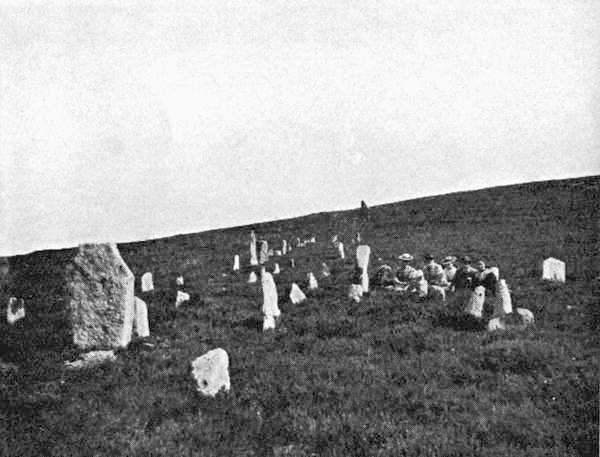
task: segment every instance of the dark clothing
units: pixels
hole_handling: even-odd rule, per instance
[[[474,289],[473,283],[474,277],[477,272],[474,268],[468,265],[466,265],[459,268],[456,272],[454,278],[452,282],[456,290],[467,289]]]
[[[487,292],[488,292],[493,296],[495,296],[497,283],[498,281],[494,273],[489,272],[483,276],[479,273],[474,275],[472,283],[472,288],[479,286],[484,286]]]
[[[392,268],[388,265],[381,265],[376,271],[374,275],[371,280],[371,282],[374,286],[385,287],[385,286],[394,285],[393,273]]]

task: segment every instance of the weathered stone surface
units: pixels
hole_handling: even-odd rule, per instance
[[[250,266],[254,266],[258,265],[257,250],[257,240],[254,231],[251,231],[250,238]]]
[[[263,304],[262,311],[264,315],[270,315],[274,317],[278,317],[281,313],[278,306],[278,296],[275,282],[273,276],[264,270],[261,273],[261,282],[263,294]]]
[[[175,306],[176,308],[188,301],[189,301],[190,297],[191,296],[187,293],[182,291],[177,291]]]
[[[356,259],[358,267],[362,270],[362,284],[361,282],[363,293],[369,293],[369,281],[368,268],[371,250],[368,245],[359,245],[356,250]]]
[[[282,255],[286,255],[288,250],[287,247],[287,240],[283,239],[285,240],[282,240],[282,250],[281,248]]]
[[[357,303],[359,303],[363,294],[362,285],[358,284],[351,284],[349,288],[348,294],[348,298],[349,298]]]
[[[534,317],[533,313],[529,310],[524,308],[518,308],[517,307],[516,312],[520,318],[523,325],[530,325],[534,323]]]
[[[292,283],[291,290],[289,296],[290,299],[293,304],[298,304],[305,300],[306,296],[299,287],[296,283]]]
[[[263,264],[267,262],[269,258],[269,252],[268,243],[266,240],[262,240],[260,243],[259,263],[262,265]]]
[[[512,303],[510,295],[509,289],[504,279],[501,280],[496,283],[496,294],[494,306],[494,316],[499,317],[508,314],[512,313]]]
[[[116,357],[113,350],[107,350],[103,351],[92,351],[80,355],[78,360],[71,362],[65,362],[66,368],[73,369],[77,369],[92,368],[98,366],[107,362],[112,362],[116,360]]]
[[[67,300],[75,345],[83,349],[96,348],[110,348],[125,347],[130,342],[134,317],[134,276],[122,258],[115,244],[80,244],[78,253],[67,268],[66,279],[67,287]]]
[[[142,292],[146,292],[153,291],[154,289],[153,281],[153,277],[151,272],[147,272],[142,275],[141,280],[141,288]]]
[[[483,307],[485,299],[485,286],[477,286],[472,293],[465,308],[465,312],[474,316],[475,317],[480,318],[482,317]]]
[[[257,276],[255,272],[253,271],[251,271],[249,275],[248,281],[246,282],[251,283],[256,283],[257,281]]]
[[[10,297],[8,301],[7,312],[7,320],[8,324],[13,325],[20,320],[24,318],[26,314],[25,311],[24,299],[18,299],[14,297]]]
[[[203,395],[213,397],[221,390],[229,391],[230,387],[229,364],[229,358],[227,353],[223,348],[218,348],[208,352],[200,357],[191,362],[192,371],[192,375],[196,382],[197,386],[197,391]]]
[[[559,260],[551,257],[544,260],[543,265],[543,272],[542,279],[547,280],[561,282],[565,282],[566,272],[566,267],[564,262]]]
[[[236,254],[234,257],[233,267],[233,271],[239,271],[240,269],[240,259],[239,255]]]
[[[150,335],[147,304],[144,301],[137,297],[134,298],[135,312],[135,316],[133,328],[136,335],[143,338]]]
[[[309,290],[313,290],[318,289],[318,284],[317,280],[312,272],[309,272],[307,276],[308,278],[308,288]]]
[[[504,322],[501,317],[497,317],[492,319],[488,322],[487,329],[489,331],[494,331],[505,330],[506,326]]]
[[[264,315],[263,318],[263,331],[271,330],[275,330],[276,324],[275,317],[271,315]]]

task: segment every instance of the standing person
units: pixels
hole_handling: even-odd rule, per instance
[[[468,256],[463,256],[461,260],[461,265],[457,268],[452,281],[451,282],[451,287],[453,287],[455,291],[455,298],[454,302],[456,307],[462,309],[465,303],[468,299],[472,291],[473,285],[473,279],[477,271],[471,265],[471,258]]]

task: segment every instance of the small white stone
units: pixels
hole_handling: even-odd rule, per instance
[[[176,279],[176,285],[181,286],[185,285],[184,284],[184,280],[183,276],[178,276]]]
[[[10,297],[8,302],[7,311],[7,320],[8,324],[13,325],[20,320],[24,318],[26,314],[25,312],[25,308],[23,299],[18,299],[14,297]]]
[[[465,312],[474,316],[475,317],[480,318],[482,317],[483,307],[485,299],[485,286],[477,286],[472,293],[470,297],[466,306]]]
[[[177,291],[176,301],[175,306],[176,308],[180,306],[182,304],[190,300],[190,295],[187,293],[181,291]]]
[[[229,391],[230,387],[229,366],[229,358],[227,352],[221,348],[217,348],[208,352],[202,356],[197,358],[191,362],[192,371],[192,375],[197,384],[197,391],[206,396],[214,397],[220,390]]]
[[[289,296],[292,303],[294,304],[298,304],[305,300],[306,298],[305,294],[302,291],[296,283],[292,283],[290,294]]]
[[[274,266],[273,274],[276,274],[274,275],[280,274],[280,270],[281,271],[278,263],[275,263]]]
[[[307,276],[308,276],[308,288],[309,290],[313,290],[318,289],[318,284],[317,280],[312,272],[309,272]]]
[[[351,284],[349,288],[348,294],[348,298],[349,298],[357,303],[359,303],[363,294],[362,285],[358,284]]]
[[[322,263],[321,276],[324,277],[329,277],[331,274],[329,269],[326,263]]]
[[[487,327],[488,331],[493,331],[504,330],[507,328],[506,327],[504,323],[500,317],[497,317],[490,320]]]
[[[534,323],[534,317],[533,313],[529,310],[524,308],[517,308],[516,311],[519,316],[520,316],[522,321],[525,326],[530,325]]]
[[[246,282],[251,283],[256,283],[257,281],[257,276],[255,272],[253,271],[251,271],[249,275],[248,281]]]
[[[282,251],[280,250],[275,250],[274,253],[275,256],[282,256]]]
[[[141,280],[141,288],[142,292],[149,292],[154,290],[153,279],[152,273],[151,272],[147,272],[142,275]]]

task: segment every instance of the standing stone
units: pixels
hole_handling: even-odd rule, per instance
[[[269,254],[268,243],[266,240],[261,240],[260,244],[259,263],[263,264],[267,262],[269,258]]]
[[[329,269],[326,263],[322,263],[321,276],[324,277],[329,277],[331,274]]]
[[[270,315],[264,315],[263,318],[263,331],[272,330],[274,330],[276,326],[276,322],[274,316]]]
[[[337,249],[338,247],[338,252],[341,259],[345,259],[344,245],[342,242],[338,242]]]
[[[289,297],[292,303],[294,304],[298,304],[305,300],[306,298],[305,294],[304,294],[296,283],[292,283],[291,289]]]
[[[499,317],[512,313],[512,303],[509,290],[505,280],[502,279],[496,283],[496,297],[494,309],[494,316]]]
[[[184,284],[184,279],[181,275],[176,278],[176,285],[179,286],[183,286]]]
[[[521,319],[522,322],[525,326],[530,325],[534,323],[534,317],[533,313],[529,310],[524,308],[517,308],[516,310],[517,314]]]
[[[251,283],[256,283],[257,281],[257,276],[255,272],[253,271],[251,271],[249,275],[248,281],[246,282]]]
[[[316,237],[314,236],[313,235],[310,239],[310,243],[314,243],[312,244],[316,243]]]
[[[358,267],[362,270],[362,289],[363,293],[369,293],[369,282],[368,267],[370,255],[371,251],[369,246],[365,245],[359,245],[356,250],[356,259]]]
[[[202,356],[197,358],[191,363],[192,371],[192,375],[197,384],[197,391],[206,396],[214,397],[220,390],[229,391],[230,387],[229,366],[229,358],[227,352],[221,348],[217,348],[208,352]]]
[[[360,284],[351,284],[349,288],[348,297],[357,303],[359,303],[363,294],[362,285]]]
[[[10,297],[7,308],[7,320],[8,324],[13,325],[18,321],[25,317],[25,308],[23,299],[18,299],[14,297]]]
[[[142,338],[150,336],[147,305],[144,301],[137,297],[134,298],[135,312],[135,316],[133,328],[134,331],[137,336]]]
[[[492,319],[488,322],[487,329],[489,331],[495,331],[504,330],[506,329],[506,325],[502,319],[501,317],[497,317]]]
[[[239,271],[240,269],[240,259],[239,255],[236,254],[234,257],[233,267],[233,271]]]
[[[466,306],[465,312],[477,318],[482,318],[483,307],[485,299],[485,286],[477,286],[472,293],[470,297]]]
[[[290,259],[290,266],[291,268],[295,268],[295,261],[292,257],[292,259]]]
[[[282,255],[286,255],[287,253],[287,240],[283,239],[285,240],[282,240],[282,250],[281,248]]]
[[[83,244],[79,246],[79,251],[67,268],[66,278],[67,286],[67,300],[75,345],[82,349],[96,347],[109,348],[126,347],[131,339],[134,316],[134,276],[122,258],[115,243],[107,244]]]
[[[282,251],[280,250],[275,250],[274,253],[275,256],[282,256]]]
[[[175,307],[177,308],[184,303],[190,300],[190,296],[188,293],[180,291],[177,291]]]
[[[275,263],[274,267],[273,274],[280,274],[280,268],[278,263]]]
[[[331,242],[333,245],[337,245],[338,241],[338,235],[336,234],[331,237]]]
[[[258,265],[257,250],[257,243],[256,236],[254,231],[251,231],[250,238],[250,266],[254,266]]]
[[[318,289],[318,284],[317,280],[312,272],[309,272],[307,276],[308,276],[308,288],[309,290],[313,290]]]
[[[273,249],[268,249],[268,254],[267,252],[268,258],[269,258],[274,256],[274,252]]]
[[[262,268],[261,279],[263,295],[263,301],[262,312],[267,321],[271,321],[267,318],[273,318],[273,320],[281,315],[278,305],[278,296],[275,282],[272,275]]]
[[[147,292],[152,291],[154,290],[153,281],[153,277],[151,272],[147,272],[142,275],[141,280],[141,288],[142,292]]]
[[[543,265],[543,274],[542,279],[547,280],[561,282],[565,282],[566,270],[564,262],[559,260],[551,257],[544,260]]]

